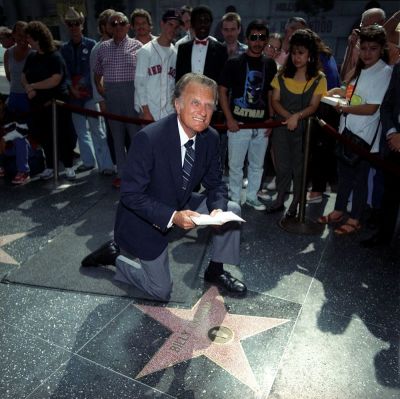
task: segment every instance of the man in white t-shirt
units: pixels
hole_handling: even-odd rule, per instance
[[[176,50],[172,42],[181,24],[181,17],[179,11],[172,9],[168,9],[162,17],[161,26],[161,32],[159,37],[144,45],[137,53],[137,62],[135,80],[135,108],[143,119],[154,121],[171,114],[174,110],[172,103],[172,98],[175,82]]]

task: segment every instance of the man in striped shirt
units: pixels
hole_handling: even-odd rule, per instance
[[[134,108],[134,85],[136,66],[136,52],[143,46],[140,42],[134,39],[129,38],[127,34],[130,27],[128,19],[123,13],[116,12],[110,16],[109,21],[113,31],[113,38],[105,41],[99,46],[96,63],[94,68],[95,74],[95,80],[98,91],[105,99],[107,111],[115,114],[132,117],[137,115]],[[125,140],[126,131],[129,133],[130,141],[138,130],[138,126],[133,124],[126,123],[113,120],[109,120],[110,129],[113,138],[116,157],[117,169],[118,176],[113,182],[113,187],[120,188],[120,175],[126,159]]]

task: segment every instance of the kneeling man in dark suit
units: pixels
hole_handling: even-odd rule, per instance
[[[240,206],[227,200],[227,188],[222,179],[219,150],[219,135],[209,125],[217,100],[217,86],[215,81],[199,74],[189,73],[181,78],[176,85],[174,99],[176,113],[151,124],[139,131],[133,139],[122,176],[121,197],[117,212],[114,234],[116,240],[106,244],[82,260],[82,266],[95,266],[109,264],[114,264],[118,267],[115,279],[131,283],[155,299],[163,301],[169,300],[172,289],[172,282],[169,267],[167,233],[173,225],[185,229],[191,229],[196,226],[190,217],[204,213],[215,213],[229,210],[240,215]],[[229,222],[213,230],[211,261],[205,272],[205,280],[215,284],[231,293],[242,294],[246,293],[246,286],[223,269],[223,263],[239,265],[240,227],[239,222]],[[193,192],[194,188],[200,184],[206,189],[201,193]]]

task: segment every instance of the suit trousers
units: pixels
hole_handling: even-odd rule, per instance
[[[152,260],[146,260],[134,258],[125,252],[117,257],[116,263],[117,269],[114,279],[126,283],[133,285],[156,300],[167,301],[170,299],[172,288],[172,280],[169,266],[168,251],[167,246],[162,253],[156,258]],[[240,240],[240,223],[234,222],[230,222],[213,230],[211,258],[211,261],[239,265]],[[228,205],[228,211],[231,211],[240,216],[241,210],[239,205],[229,200]],[[201,213],[209,213],[206,204],[206,197],[195,211]]]
[[[116,83],[105,82],[105,91],[106,95],[105,99],[107,111],[119,115],[130,117],[137,117],[137,114],[134,108],[134,81],[129,81],[125,82],[114,82]],[[131,141],[140,128],[140,126],[130,123],[121,122],[109,119],[109,125],[113,141],[116,159],[118,176],[121,177],[121,173],[126,161],[126,154],[127,152],[125,148],[126,141],[126,134],[127,132]]]

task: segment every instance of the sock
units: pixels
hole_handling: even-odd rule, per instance
[[[223,273],[223,263],[219,262],[215,262],[211,260],[208,267],[210,273],[215,275],[219,275]]]

